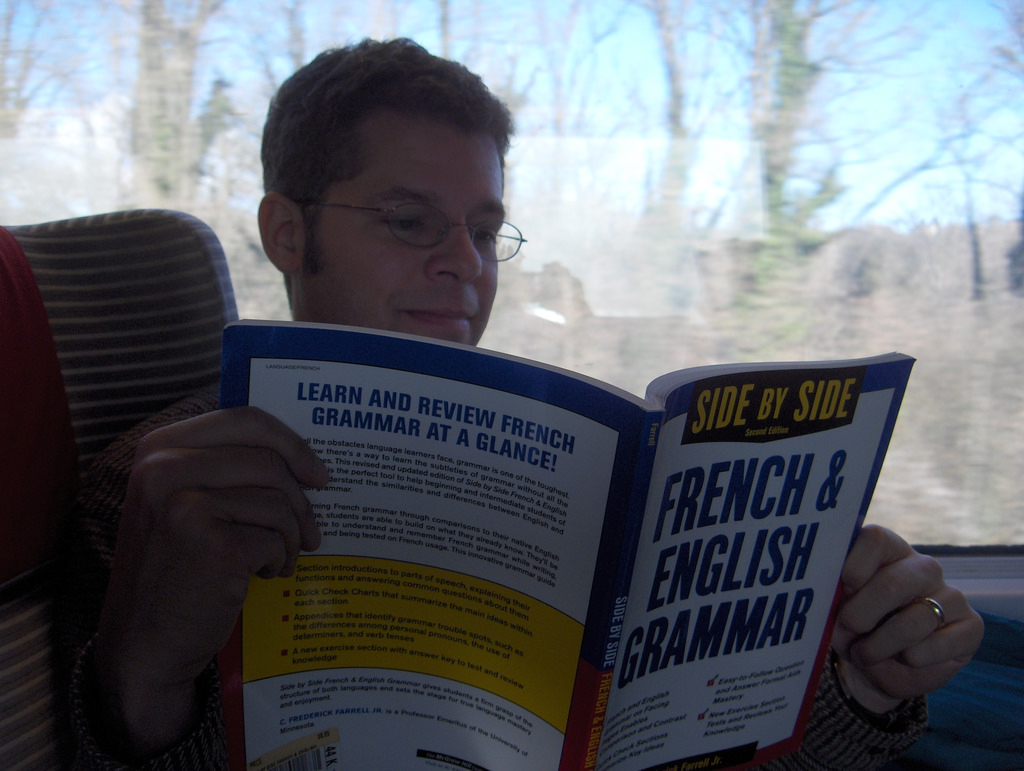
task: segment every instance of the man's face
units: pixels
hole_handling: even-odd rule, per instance
[[[322,206],[316,236],[320,266],[315,272],[304,270],[292,276],[292,309],[295,320],[352,325],[422,335],[456,342],[477,344],[487,323],[496,290],[498,263],[482,261],[465,227],[453,227],[441,243],[433,247],[413,246],[398,240],[388,229],[387,216],[378,212]],[[468,134],[436,121],[384,111],[369,116],[361,127],[366,167],[357,177],[330,185],[323,202],[386,208],[409,202],[432,204],[442,210],[453,224],[480,224],[503,220],[503,175],[495,142],[486,134]]]

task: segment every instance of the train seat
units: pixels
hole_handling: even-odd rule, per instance
[[[0,229],[0,459],[0,752],[0,768],[59,768],[66,745],[59,720],[59,674],[52,656],[52,604],[60,573],[55,554],[58,528],[80,478],[95,455],[122,431],[182,397],[219,381],[221,328],[238,316],[226,260],[218,239],[206,224],[188,214],[169,210],[141,209]]]

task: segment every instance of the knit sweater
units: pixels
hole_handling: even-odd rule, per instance
[[[56,635],[58,648],[70,672],[70,709],[75,748],[73,768],[92,771],[134,768],[116,760],[116,748],[101,747],[97,737],[106,717],[96,706],[91,688],[91,642],[96,629],[111,568],[120,513],[138,440],[153,429],[215,410],[218,406],[216,393],[204,392],[179,402],[124,434],[95,459],[76,503],[65,546],[66,574],[57,600]],[[919,738],[926,726],[927,712],[924,697],[909,701],[886,716],[873,717],[844,696],[833,668],[826,667],[820,682],[801,749],[762,766],[773,771],[877,768],[903,752]],[[198,682],[205,706],[198,722],[180,744],[136,767],[146,771],[214,769],[227,769],[227,752],[216,664],[212,661]]]

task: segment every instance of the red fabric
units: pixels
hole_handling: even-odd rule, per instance
[[[0,227],[0,584],[45,561],[52,553],[59,524],[72,499],[77,484],[77,458],[66,395],[46,312],[35,278],[19,244],[7,231]]]

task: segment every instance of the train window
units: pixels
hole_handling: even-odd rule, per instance
[[[226,247],[242,316],[288,318],[282,282],[262,256],[253,216],[261,193],[258,144],[268,98],[280,81],[317,51],[364,37],[407,36],[476,70],[513,109],[519,132],[508,160],[506,191],[510,217],[530,240],[518,258],[502,266],[500,297],[482,345],[555,363],[637,391],[665,368],[737,360],[851,357],[899,349],[919,359],[870,515],[918,544],[1024,544],[1024,387],[1024,187],[1024,2],[1009,0],[984,3],[774,0],[741,3],[676,0],[473,0],[344,2],[317,0],[178,0],[96,3],[4,0],[0,45],[0,219],[6,226],[139,206],[188,210],[210,223]]]

